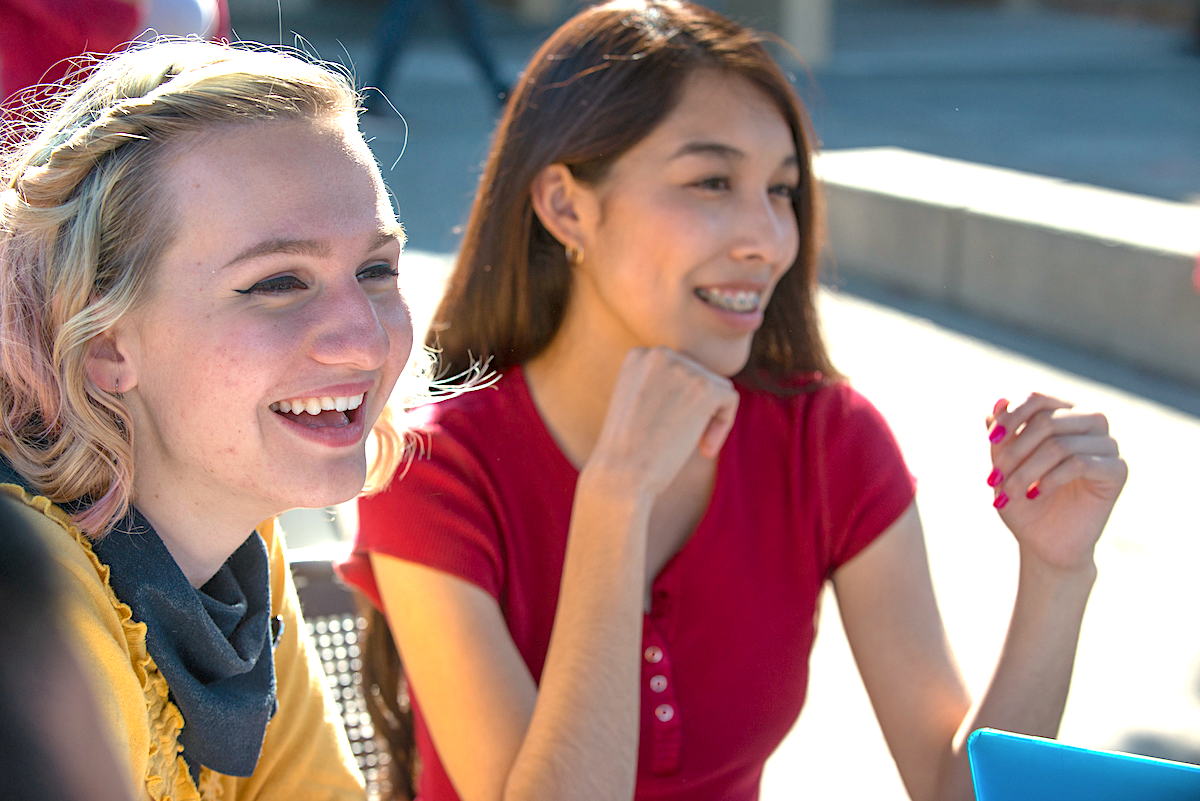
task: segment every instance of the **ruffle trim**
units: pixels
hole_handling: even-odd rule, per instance
[[[192,780],[179,743],[179,735],[184,723],[181,713],[169,697],[168,685],[146,647],[146,624],[133,621],[131,608],[117,598],[110,584],[110,568],[95,555],[90,541],[75,524],[67,513],[43,496],[32,495],[21,487],[11,484],[0,484],[0,488],[61,526],[85,553],[103,584],[108,598],[119,618],[131,658],[131,664],[145,695],[147,715],[152,727],[145,780],[146,791],[153,801],[220,801],[222,794],[221,776],[205,767],[201,770],[199,786]]]

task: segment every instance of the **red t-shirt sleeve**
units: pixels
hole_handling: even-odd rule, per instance
[[[369,564],[369,553],[380,553],[437,569],[475,584],[499,600],[502,587],[502,553],[491,485],[472,451],[435,424],[418,429],[422,444],[409,465],[402,465],[388,487],[379,494],[359,500],[359,528],[352,555],[340,568],[343,578],[380,604],[378,591]]]
[[[844,384],[823,389],[815,400],[813,422],[816,426],[817,454],[814,480],[818,486],[826,573],[830,575],[860,552],[888,528],[912,503],[915,493],[915,481],[908,471],[899,447],[888,424],[873,405],[849,386]]]

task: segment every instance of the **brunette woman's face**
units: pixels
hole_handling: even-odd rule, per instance
[[[114,330],[121,392],[134,420],[135,493],[177,492],[180,502],[265,517],[295,506],[318,507],[351,499],[363,486],[366,468],[365,441],[408,358],[413,339],[409,312],[396,284],[402,234],[369,151],[350,115],[342,119],[235,126],[197,139],[164,167],[164,193],[174,207],[173,239],[153,276],[145,302]]]
[[[586,314],[590,341],[611,343],[621,354],[630,347],[665,345],[686,354],[720,375],[734,375],[746,365],[753,335],[763,322],[763,311],[778,281],[794,262],[799,248],[798,222],[791,202],[801,177],[790,127],[776,104],[746,78],[713,70],[697,70],[686,79],[678,105],[648,136],[619,158],[595,188],[594,222],[582,215],[583,262],[577,267],[571,314]]]

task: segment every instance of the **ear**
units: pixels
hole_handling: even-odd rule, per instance
[[[532,207],[539,220],[552,236],[565,246],[587,251],[590,243],[590,233],[596,218],[597,205],[594,190],[577,181],[565,165],[557,163],[546,167],[535,176],[530,188]]]
[[[132,361],[126,357],[116,332],[111,329],[94,337],[89,343],[85,363],[85,374],[99,390],[112,393],[123,393],[133,389],[137,384],[137,376]]]

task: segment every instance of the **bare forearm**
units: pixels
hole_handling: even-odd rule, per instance
[[[1023,556],[1017,595],[1009,628],[996,668],[987,690],[966,716],[956,735],[947,759],[939,799],[973,799],[966,740],[975,729],[985,727],[1049,737],[1057,735],[1069,689],[1083,613],[1096,575],[1093,564],[1068,572],[1047,567],[1037,559]]]
[[[581,477],[573,513],[554,628],[538,691],[537,704],[505,787],[505,799],[632,799],[636,775],[639,706],[638,679],[645,558],[645,542],[650,503],[606,475],[585,472]]]

